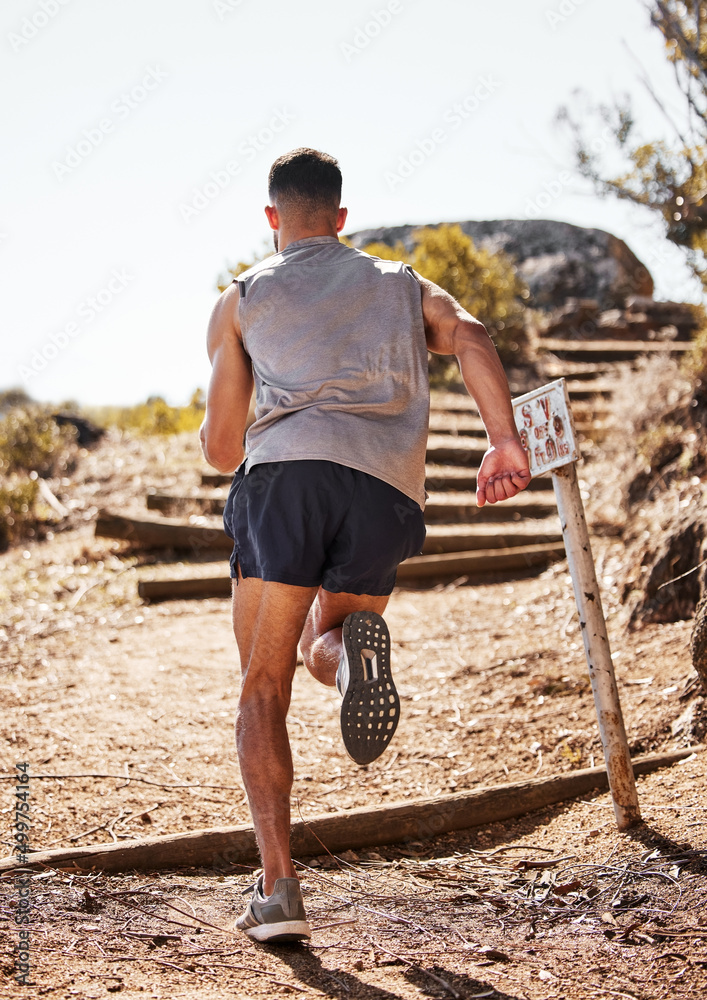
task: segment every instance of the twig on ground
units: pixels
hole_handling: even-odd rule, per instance
[[[90,778],[101,779],[109,779],[133,781],[168,789],[193,789],[197,790],[208,789],[243,791],[242,787],[236,786],[213,785],[207,784],[187,784],[163,783],[129,774],[115,774],[85,773],[83,774],[31,774],[31,780],[57,780]],[[0,775],[0,780],[15,780],[15,776],[12,774]]]

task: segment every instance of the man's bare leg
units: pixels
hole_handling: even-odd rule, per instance
[[[293,778],[292,760],[286,723],[296,662],[297,644],[317,588],[298,587],[242,577],[232,587],[233,624],[241,662],[242,681],[236,725],[236,741],[239,760],[264,869],[264,893],[271,894],[277,878],[295,876],[290,853],[290,796]]]
[[[325,685],[334,686],[336,682],[336,675],[342,653],[342,624],[349,614],[356,611],[372,611],[381,615],[388,604],[389,596],[358,595],[343,593],[335,593],[319,588],[306,619],[300,643],[305,666],[316,679]]]

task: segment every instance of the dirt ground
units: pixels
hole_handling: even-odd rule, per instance
[[[706,757],[699,752],[682,763],[638,780],[644,824],[629,834],[617,834],[609,795],[599,794],[511,821],[422,842],[299,862],[314,937],[308,946],[259,947],[231,930],[253,870],[195,870],[114,876],[46,871],[31,877],[31,987],[13,982],[19,891],[12,875],[0,879],[0,973],[3,996],[96,997],[119,992],[126,996],[266,998],[298,995],[363,998],[490,997],[496,1000],[551,1000],[614,996],[647,999],[707,996]],[[82,459],[75,478],[52,486],[71,511],[72,528],[2,555],[0,697],[4,723],[0,779],[0,835],[7,855],[12,851],[16,763],[30,764],[31,850],[106,842],[249,821],[232,741],[239,671],[226,600],[144,606],[136,596],[136,581],[161,574],[192,575],[195,567],[126,555],[119,544],[93,537],[92,520],[103,503],[127,513],[143,511],[145,488],[196,485],[199,466],[195,448],[178,439],[133,443],[111,439]],[[561,563],[528,578],[395,591],[388,611],[403,715],[390,750],[364,770],[348,759],[339,740],[337,695],[298,669],[289,724],[295,762],[294,811],[303,817],[557,774],[603,761],[567,564]],[[616,583],[625,553],[619,538],[601,537],[594,544],[629,741],[635,753],[697,745],[704,739],[707,711],[689,657],[690,621],[628,630]],[[195,571],[213,576],[217,566],[204,561]]]

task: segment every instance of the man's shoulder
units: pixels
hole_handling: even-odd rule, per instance
[[[368,262],[378,270],[383,273],[407,273],[411,275],[414,273],[409,265],[405,261],[383,258],[370,254],[365,251],[351,248],[352,252]]]
[[[254,277],[263,271],[271,269],[282,262],[282,254],[278,253],[273,253],[268,256],[237,275],[234,279],[235,282],[246,281]]]

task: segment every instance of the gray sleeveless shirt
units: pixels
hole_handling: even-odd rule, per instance
[[[336,237],[318,236],[297,241],[237,277],[240,294],[239,316],[244,348],[252,361],[256,395],[255,420],[246,434],[246,472],[258,463],[308,459],[327,460],[368,473],[397,488],[424,508],[425,459],[429,413],[429,391],[426,344],[421,302],[421,287],[411,268],[400,262],[385,261],[345,246]]]

